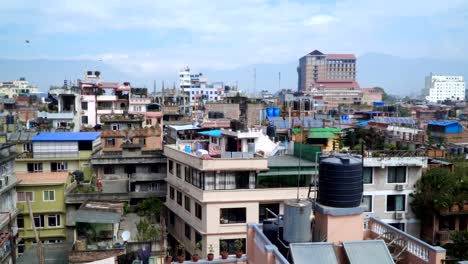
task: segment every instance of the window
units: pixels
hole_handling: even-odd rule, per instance
[[[405,211],[405,195],[387,195],[387,201],[386,208],[388,212],[395,211]]]
[[[202,206],[198,203],[195,202],[195,216],[201,220],[202,218]]]
[[[190,240],[191,240],[191,226],[186,223],[185,224],[185,237]]]
[[[43,191],[43,200],[46,201],[55,201],[55,191],[51,190],[45,190],[47,191]]]
[[[263,220],[269,218],[273,218],[274,216],[267,210],[265,209],[268,209],[274,213],[278,215],[279,213],[279,204],[277,203],[273,203],[275,204],[260,204],[259,207],[259,218],[260,222],[263,222]]]
[[[68,166],[67,162],[52,162],[51,165],[51,171],[54,172],[64,172],[68,171]]]
[[[30,201],[34,201],[34,197],[33,192],[17,192],[17,198],[18,202],[23,202],[28,201],[25,199],[28,199]]]
[[[185,208],[189,213],[191,210],[191,202],[190,197],[186,196],[184,198]]]
[[[191,179],[192,169],[190,167],[186,166],[185,168],[184,166],[184,173],[185,181],[189,183],[191,183]]]
[[[388,177],[387,182],[390,183],[405,183],[406,181],[406,167],[402,166],[397,166],[395,167],[388,167]]]
[[[372,184],[373,182],[373,168],[371,167],[365,167],[363,170],[363,183],[366,184]]]
[[[405,232],[405,224],[403,223],[389,223],[389,225],[390,225],[404,232]]]
[[[173,174],[173,161],[171,160],[169,160],[168,165],[168,169],[171,174]]]
[[[18,253],[19,254],[23,254],[25,250],[25,247],[24,240],[20,240],[22,241],[19,241],[17,245]]]
[[[152,119],[146,119],[146,125],[152,125]]]
[[[146,138],[142,137],[140,138],[139,139],[139,144],[144,145],[146,145]]]
[[[177,191],[177,203],[180,205],[182,205],[182,193],[179,191]]]
[[[195,241],[196,245],[198,243],[202,243],[203,238],[202,237],[202,236],[199,232],[195,230]]]
[[[42,172],[43,170],[43,168],[42,163],[29,163],[27,164],[28,170],[28,172],[32,173],[33,172]]]
[[[173,187],[170,187],[170,199],[174,200],[175,196],[175,191]]]
[[[372,202],[372,196],[370,195],[364,195],[363,197],[362,206],[366,209],[363,211],[367,212],[371,212],[373,211]]]
[[[255,139],[253,138],[248,138],[247,141],[247,143],[255,143]]]
[[[172,226],[176,225],[175,224],[175,215],[171,210],[169,213],[169,224]]]
[[[30,143],[24,143],[23,146],[23,152],[32,152],[32,144]]]
[[[111,147],[115,146],[115,139],[113,138],[109,138],[111,139],[106,139],[105,141],[105,145],[109,147]]]
[[[115,174],[115,167],[113,166],[104,166],[104,172],[105,176],[107,174]]]
[[[202,188],[202,173],[200,171],[196,170],[192,170],[192,179],[191,177],[192,185],[193,185],[199,188]]]
[[[48,227],[56,227],[60,226],[60,215],[58,214],[54,215],[48,215]]]
[[[18,215],[17,218],[17,227],[20,228],[24,228],[24,219],[23,215]]]
[[[34,216],[34,224],[36,228],[44,228],[44,215],[36,215],[38,216]]]
[[[179,163],[176,163],[176,177],[181,178],[181,167]]]
[[[246,208],[222,208],[224,209],[220,209],[220,224],[226,224],[241,223],[245,223],[246,221]]]
[[[88,102],[81,102],[81,109],[84,110],[88,110]]]
[[[82,116],[81,119],[82,124],[88,124],[88,116]]]
[[[224,243],[227,245],[227,250],[229,254],[235,254],[237,250],[236,251],[235,242],[238,239],[222,239],[224,240],[220,240],[220,253],[221,251],[221,244]],[[242,251],[245,252],[245,244],[246,246],[245,238],[239,238],[242,242],[243,246]]]

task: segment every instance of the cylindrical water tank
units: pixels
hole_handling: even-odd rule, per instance
[[[191,145],[185,145],[185,150],[184,148],[185,152],[186,153],[191,153]]]
[[[362,164],[361,159],[349,155],[341,154],[343,155],[335,154],[335,155],[325,158],[320,161],[319,172],[319,180],[318,201],[320,204],[332,207],[345,208],[356,207],[360,206],[363,191],[362,170]]]
[[[312,210],[311,202],[307,200],[288,200],[284,202],[284,215],[283,220],[284,224],[283,233],[283,239],[290,243],[296,243],[307,242],[311,241],[311,223],[310,218]]]

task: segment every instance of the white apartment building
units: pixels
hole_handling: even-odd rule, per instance
[[[18,96],[19,95],[24,95],[28,96],[36,94],[40,93],[39,92],[38,88],[33,86],[29,85],[29,82],[23,77],[22,77],[18,80],[11,81],[5,82],[0,82],[0,94],[4,94],[5,95],[9,98],[13,98]]]
[[[437,102],[446,100],[459,101],[463,101],[465,98],[465,82],[463,76],[457,76],[435,75],[431,74],[426,77],[425,84],[425,90],[426,100],[432,102]]]
[[[198,253],[204,256],[212,249],[215,256],[219,255],[221,242],[226,242],[231,250],[235,240],[239,239],[245,243],[246,233],[246,223],[257,223],[265,217],[266,208],[281,214],[284,200],[296,198],[298,190],[296,180],[294,186],[278,187],[278,181],[287,180],[292,175],[285,175],[284,179],[278,179],[278,174],[266,175],[259,181],[259,173],[269,171],[269,161],[266,157],[255,154],[253,144],[257,143],[259,139],[251,132],[237,132],[227,131],[218,136],[212,136],[207,142],[193,141],[180,141],[176,144],[164,146],[164,154],[167,158],[168,163],[167,182],[168,187],[166,205],[169,210],[168,228],[170,239],[175,239],[189,254]],[[299,188],[299,198],[306,198],[308,194],[308,187],[304,186]],[[195,252],[195,246],[200,241],[202,245],[202,252]],[[200,150],[200,144],[205,144],[205,150]]]
[[[420,233],[420,223],[412,211],[410,206],[411,200],[410,194],[414,192],[414,185],[422,175],[423,169],[427,168],[428,160],[424,153],[419,153],[416,151],[373,151],[364,157],[364,165],[363,178],[364,184],[363,205],[366,209],[367,215],[379,218],[384,222],[402,230],[414,236],[419,237]]]
[[[224,95],[224,84],[220,82],[220,83],[207,84],[207,78],[204,77],[202,73],[195,74],[191,74],[189,66],[181,70],[179,74],[180,82],[180,88],[185,92],[189,94],[190,98],[190,102],[192,104],[198,100],[214,101],[221,100]]]

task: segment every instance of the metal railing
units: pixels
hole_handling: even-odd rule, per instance
[[[389,157],[387,158],[396,157],[427,157],[427,153],[426,150],[365,150],[363,153],[359,150],[351,150],[347,151],[343,151],[339,153],[354,155],[360,155],[364,154],[364,157],[369,158],[375,157],[378,158]],[[328,156],[336,152],[325,151],[324,150],[323,155]]]

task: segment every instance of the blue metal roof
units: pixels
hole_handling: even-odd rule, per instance
[[[450,120],[439,120],[435,121],[432,121],[428,123],[429,125],[446,126],[453,125],[457,125],[459,124],[458,121]]]
[[[221,134],[221,130],[208,130],[210,131],[206,131],[198,132],[198,134],[200,134],[205,135],[213,137],[221,137],[222,133]]]
[[[100,136],[100,132],[41,132],[36,136],[32,138],[32,142],[52,142],[57,141],[55,142],[72,141],[93,141],[99,137]]]

